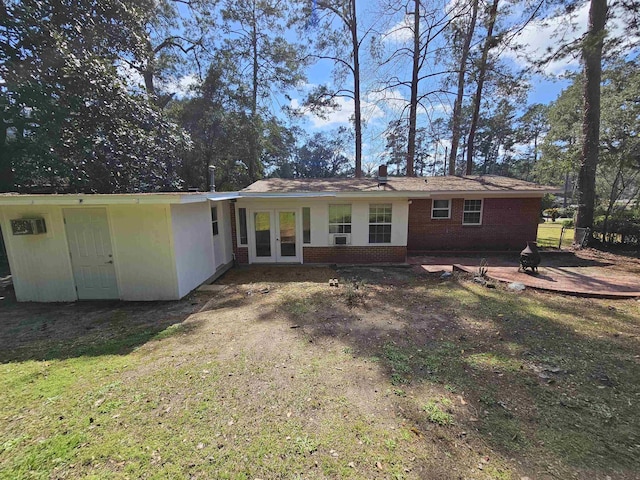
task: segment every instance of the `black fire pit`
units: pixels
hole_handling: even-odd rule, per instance
[[[520,256],[520,265],[519,270],[526,272],[528,267],[533,273],[538,273],[538,266],[540,263],[541,259],[539,251],[537,247],[537,243],[533,241],[528,241],[526,248],[521,251]]]

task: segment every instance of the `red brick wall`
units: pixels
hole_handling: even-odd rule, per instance
[[[238,247],[236,255],[236,259],[239,264],[248,264],[249,262],[248,247]]]
[[[407,249],[403,246],[344,246],[316,247],[304,246],[303,252],[304,263],[342,263],[353,264],[357,263],[361,264],[376,263],[404,263],[406,260]]]
[[[408,250],[414,252],[437,250],[520,250],[526,246],[526,241],[536,240],[541,203],[541,198],[487,198],[483,200],[482,226],[462,226],[462,219],[464,198],[453,198],[451,204],[451,219],[431,219],[431,211],[432,199],[413,199],[409,207]]]

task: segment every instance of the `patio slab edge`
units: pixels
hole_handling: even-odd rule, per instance
[[[627,299],[640,298],[640,291],[630,292],[606,292],[606,293],[589,290],[583,290],[560,288],[543,287],[529,284],[525,281],[519,281],[529,288],[544,291],[566,294],[576,296],[593,298],[614,299]],[[453,264],[453,271],[459,271],[474,274],[478,267],[471,267],[458,264]],[[486,275],[488,278],[505,283],[513,283],[515,279],[508,279],[491,273],[490,268]]]

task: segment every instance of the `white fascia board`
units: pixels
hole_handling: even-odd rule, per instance
[[[472,190],[470,191],[439,191],[429,193],[428,197],[439,198],[483,198],[540,198],[549,193],[559,193],[555,190],[529,190],[507,191],[484,191]],[[415,192],[408,195],[411,198],[424,198],[423,192]]]
[[[344,198],[417,198],[429,198],[432,194],[429,192],[420,192],[398,191],[375,191],[371,192],[338,192],[335,197]]]
[[[220,193],[211,192],[203,195],[209,200],[214,201],[222,201],[227,200],[236,199],[240,197],[239,192],[226,192]]]
[[[297,192],[285,193],[259,193],[243,192],[239,192],[239,198],[257,198],[262,199],[285,198],[304,198],[331,197],[335,197],[339,195],[332,192]]]
[[[207,200],[203,195],[182,195],[178,194],[174,195],[169,194],[147,195],[126,194],[122,195],[114,194],[111,195],[91,194],[85,195],[16,195],[0,196],[0,205],[59,205],[63,206],[80,205],[143,204],[163,204],[186,203],[203,202]]]

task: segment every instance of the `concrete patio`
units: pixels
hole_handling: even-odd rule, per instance
[[[519,282],[530,288],[582,296],[609,298],[629,298],[640,297],[640,274],[632,269],[625,271],[615,267],[612,263],[581,258],[571,252],[543,252],[538,274],[518,271],[519,253],[515,252],[510,254],[483,253],[460,255],[438,255],[409,257],[408,262],[423,271],[431,273],[459,271],[476,274],[482,261],[486,259],[487,277],[494,280],[508,283]]]

